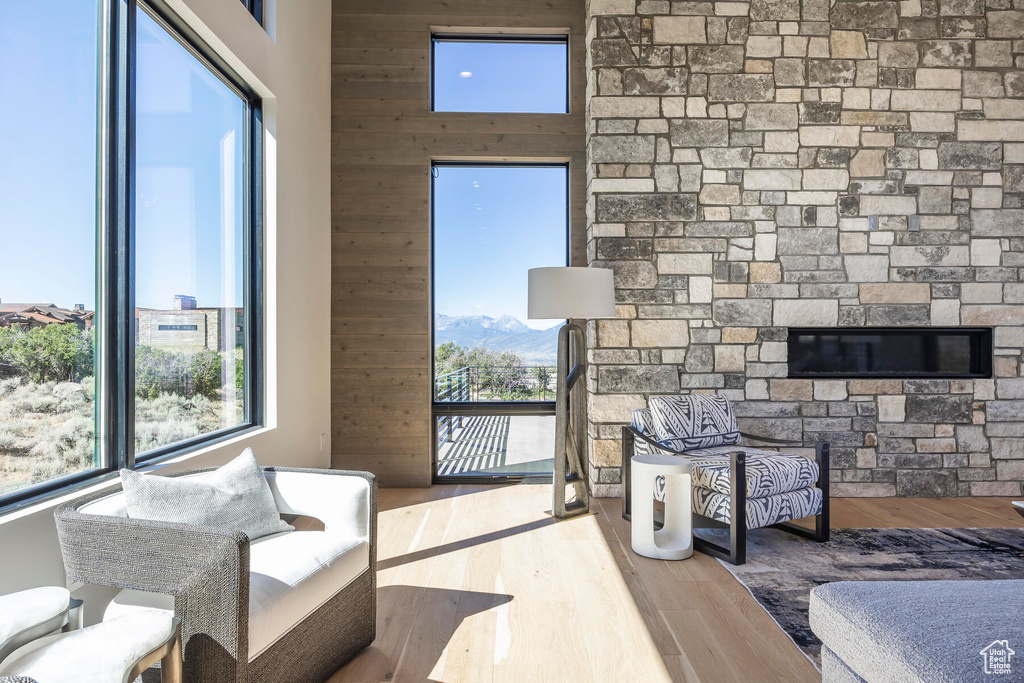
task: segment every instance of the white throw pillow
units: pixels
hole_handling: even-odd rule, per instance
[[[243,532],[252,540],[268,535],[295,529],[280,518],[272,492],[251,450],[247,448],[241,455],[218,469],[198,477],[169,477],[149,475],[125,469],[120,472],[129,517],[141,519],[189,524]]]

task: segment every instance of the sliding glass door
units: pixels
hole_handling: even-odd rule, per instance
[[[568,169],[566,165],[497,165],[437,163],[433,166],[433,341],[435,453],[435,479],[550,478],[554,445],[554,391],[558,323],[527,320],[527,273],[530,268],[568,265]]]

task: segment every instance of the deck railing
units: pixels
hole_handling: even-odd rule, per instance
[[[479,401],[496,402],[547,401],[554,400],[554,389],[556,365],[535,365],[510,367],[482,366],[465,366],[453,371],[435,377],[434,395],[437,402],[475,402]],[[451,439],[453,431],[462,426],[462,416],[444,416],[438,419],[438,446],[442,445]]]

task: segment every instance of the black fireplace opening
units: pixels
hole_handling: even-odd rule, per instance
[[[992,328],[790,328],[788,335],[789,378],[889,378],[912,379],[918,378],[949,379],[988,378],[992,376]]]

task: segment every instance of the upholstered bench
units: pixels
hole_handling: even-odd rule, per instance
[[[634,410],[631,425],[623,429],[623,517],[630,517],[629,478],[630,457],[635,454],[658,452],[684,457],[692,462],[693,508],[695,527],[730,528],[731,536],[728,549],[702,538],[695,538],[694,548],[738,565],[745,562],[745,533],[747,529],[773,526],[819,541],[828,539],[828,443],[815,444],[816,456],[813,460],[802,455],[748,446],[741,443],[742,437],[774,444],[795,445],[778,440],[741,434],[732,407],[726,397],[712,393],[651,398],[648,409]],[[816,516],[816,528],[812,530],[788,523],[793,519]],[[664,500],[664,480],[656,486],[655,499]]]
[[[68,631],[82,628],[82,601],[70,598],[70,592],[67,588],[58,586],[42,586],[0,596],[0,662],[17,649],[32,641],[60,630]]]
[[[18,649],[0,663],[0,683],[8,679],[46,683],[125,683],[136,680],[148,667],[160,661],[161,683],[181,683],[180,621],[168,614],[152,610],[66,633],[59,633],[34,640]]]
[[[976,581],[866,581],[829,583],[813,589],[810,595],[809,619],[811,628],[822,642],[822,669],[824,683],[910,683],[997,680],[1020,680],[1020,659],[1005,650],[1015,648],[1023,654],[1024,633],[1024,580],[980,580]],[[1009,653],[1009,676],[997,674],[994,669]]]

